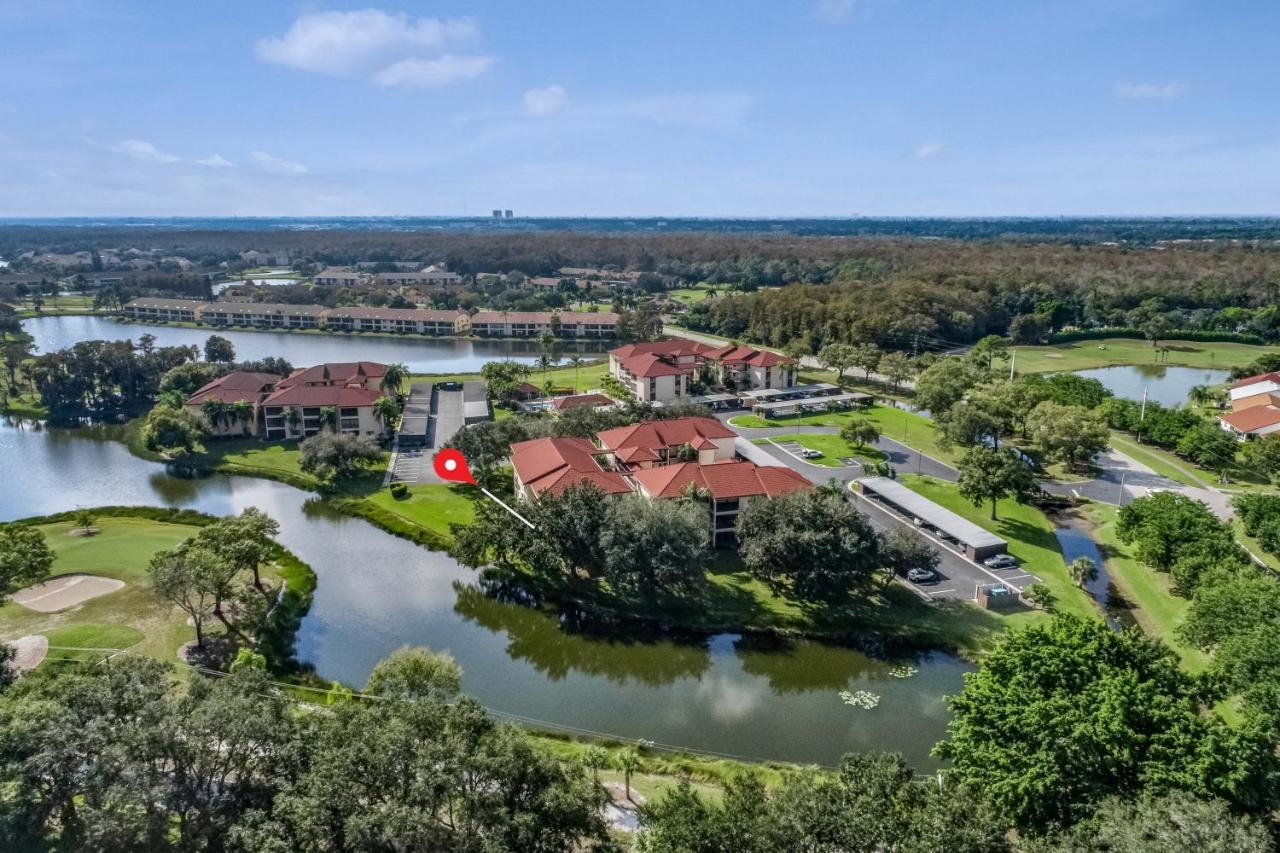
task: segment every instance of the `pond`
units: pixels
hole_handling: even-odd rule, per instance
[[[34,337],[39,354],[69,347],[80,341],[95,340],[137,340],[144,334],[154,335],[158,346],[201,346],[214,333],[233,341],[237,360],[255,360],[271,356],[284,358],[295,366],[360,359],[385,363],[404,362],[412,373],[451,373],[476,372],[488,361],[507,359],[532,364],[539,354],[539,343],[529,340],[485,340],[413,338],[338,335],[311,333],[190,328],[128,322],[107,317],[87,316],[49,316],[24,320],[24,329]],[[576,345],[577,351],[589,356],[606,351],[610,344],[602,342],[584,342]],[[575,347],[566,343],[562,354],[568,356]]]
[[[1190,388],[1197,385],[1214,385],[1227,382],[1229,370],[1160,365],[1122,365],[1076,371],[1076,375],[1099,380],[1105,387],[1118,397],[1141,401],[1145,389],[1149,400],[1171,407],[1185,405]]]
[[[942,697],[959,692],[970,664],[937,652],[902,662],[917,670],[907,678],[894,677],[894,665],[852,650],[810,642],[777,642],[727,635],[687,643],[616,636],[606,641],[564,631],[555,617],[483,596],[472,584],[474,575],[443,553],[428,551],[335,511],[305,492],[267,480],[219,475],[194,480],[169,476],[163,467],[134,457],[115,438],[119,428],[57,429],[0,424],[0,459],[9,488],[0,492],[0,521],[99,504],[144,504],[188,507],[221,515],[257,505],[281,523],[280,541],[313,566],[319,578],[315,601],[298,637],[298,655],[325,676],[361,686],[375,663],[403,644],[419,644],[452,653],[464,669],[463,688],[495,711],[549,724],[731,755],[832,765],[849,750],[897,750],[922,772],[939,766],[927,753],[943,736],[948,714]],[[882,697],[878,707],[868,710],[844,705],[839,692],[866,690]]]
[[[1061,547],[1064,561],[1068,566],[1078,557],[1088,557],[1098,568],[1098,576],[1085,584],[1085,589],[1094,599],[1102,610],[1108,624],[1116,630],[1133,624],[1132,616],[1110,580],[1102,551],[1088,533],[1079,519],[1069,516],[1054,517],[1055,535]]]

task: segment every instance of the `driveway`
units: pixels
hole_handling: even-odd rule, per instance
[[[408,484],[444,482],[435,474],[432,460],[436,450],[444,445],[465,423],[463,390],[445,390],[435,387],[433,394],[430,418],[427,433],[427,447],[400,449],[398,438],[394,449],[387,481],[397,480]]]

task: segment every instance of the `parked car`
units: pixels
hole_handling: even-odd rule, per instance
[[[918,584],[928,584],[937,583],[940,579],[938,574],[933,570],[925,568],[913,568],[908,571],[906,577],[910,582]]]
[[[986,559],[982,562],[986,567],[994,569],[1003,569],[1015,567],[1018,563],[1016,559],[1008,554],[1001,554]]]
[[[815,449],[803,449],[800,454],[804,459],[813,459],[822,458],[824,454],[822,452]]]

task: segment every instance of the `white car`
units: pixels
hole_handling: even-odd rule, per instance
[[[800,451],[800,456],[805,459],[813,459],[822,458],[824,454],[820,451],[811,448],[807,448]]]
[[[1006,554],[1001,554],[985,559],[982,564],[988,568],[999,569],[1012,568],[1018,564],[1016,559],[1010,555]]]

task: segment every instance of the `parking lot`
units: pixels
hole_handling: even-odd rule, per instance
[[[798,461],[826,468],[862,468],[862,462],[855,457],[842,457],[835,459],[839,466],[821,465],[814,460],[824,457],[819,451],[808,449],[798,441],[776,441],[772,439],[767,439],[771,445],[780,449]]]

